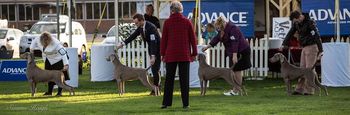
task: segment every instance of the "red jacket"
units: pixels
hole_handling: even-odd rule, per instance
[[[197,45],[195,36],[193,28],[191,22],[185,17],[181,14],[179,13],[175,13],[170,15],[169,19],[167,19],[164,23],[164,25],[162,35],[160,51],[161,56],[163,56],[163,61],[166,62],[178,62],[189,61],[193,61],[192,56],[196,56],[197,54]]]

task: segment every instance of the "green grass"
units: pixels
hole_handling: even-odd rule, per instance
[[[86,69],[79,79],[79,87],[75,89],[77,95],[73,96],[68,96],[68,92],[64,91],[63,96],[59,97],[51,96],[53,97],[41,96],[47,89],[47,85],[43,83],[39,84],[35,98],[30,96],[29,84],[26,82],[0,82],[0,115],[11,114],[56,114],[60,115],[69,114],[149,114],[228,114],[254,114],[252,115],[261,114],[305,114],[316,115],[321,114],[342,115],[346,115],[350,113],[350,88],[328,88],[330,96],[286,96],[285,87],[281,79],[268,79],[261,81],[245,81],[245,86],[249,96],[242,96],[228,97],[221,94],[226,90],[228,90],[230,86],[222,80],[215,80],[210,83],[210,87],[207,91],[207,95],[202,97],[198,88],[190,89],[190,110],[183,110],[181,101],[178,80],[175,84],[175,90],[173,102],[173,106],[164,110],[160,109],[162,100],[162,96],[156,97],[152,96],[148,96],[149,92],[139,81],[130,81],[126,83],[126,94],[120,97],[117,93],[115,82],[90,82],[90,71]],[[39,67],[43,68],[43,61],[38,58],[37,63]],[[164,79],[162,83],[164,86]]]
[[[244,81],[248,92],[248,96],[239,96],[231,97],[223,96],[222,92],[229,89],[229,85],[222,80],[215,80],[210,83],[210,87],[205,97],[199,96],[199,89],[190,89],[190,110],[183,110],[179,90],[179,85],[177,81],[175,84],[175,90],[173,102],[173,106],[164,110],[160,108],[162,100],[162,96],[156,97],[152,96],[148,96],[149,92],[139,81],[130,81],[126,83],[126,94],[120,97],[117,93],[115,82],[90,82],[90,72],[86,69],[79,79],[79,88],[75,88],[76,96],[69,96],[65,90],[62,97],[47,97],[42,95],[47,89],[47,85],[42,83],[38,85],[38,91],[35,97],[30,96],[29,84],[26,82],[0,82],[0,111],[1,115],[8,114],[74,114],[161,114],[313,114],[335,114],[333,115],[348,114],[350,111],[350,88],[328,88],[330,96],[286,96],[285,87],[281,79],[269,79],[261,81]]]

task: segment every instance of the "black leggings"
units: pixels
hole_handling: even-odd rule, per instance
[[[46,59],[45,64],[45,70],[62,70],[64,66],[63,61],[63,60],[60,61],[52,65],[49,63],[48,59]],[[48,82],[48,92],[46,92],[51,94],[53,92],[53,88],[55,84],[56,86],[55,82]],[[64,71],[65,80],[70,80],[68,74],[68,72],[66,71]],[[58,89],[58,94],[61,94],[62,90],[62,89],[60,86]]]

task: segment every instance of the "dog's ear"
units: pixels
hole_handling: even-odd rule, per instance
[[[32,55],[30,52],[26,52],[25,54],[26,60],[27,58],[27,62],[28,64],[32,63],[32,62],[34,59],[33,53]]]
[[[279,53],[278,52],[278,56],[279,58],[281,63],[283,63],[285,60],[285,58],[283,54]]]

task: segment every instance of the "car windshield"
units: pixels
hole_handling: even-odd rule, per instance
[[[115,27],[117,26],[113,26],[107,34],[107,37],[111,37],[116,36],[116,28]]]
[[[55,23],[51,23],[47,24],[37,24],[33,25],[33,26],[30,31],[29,33],[32,34],[40,34],[46,31],[52,34],[58,33],[57,32],[57,24]],[[60,33],[64,33],[65,31],[65,24],[60,24]]]
[[[4,39],[6,37],[7,31],[8,30],[0,30],[0,39]]]

